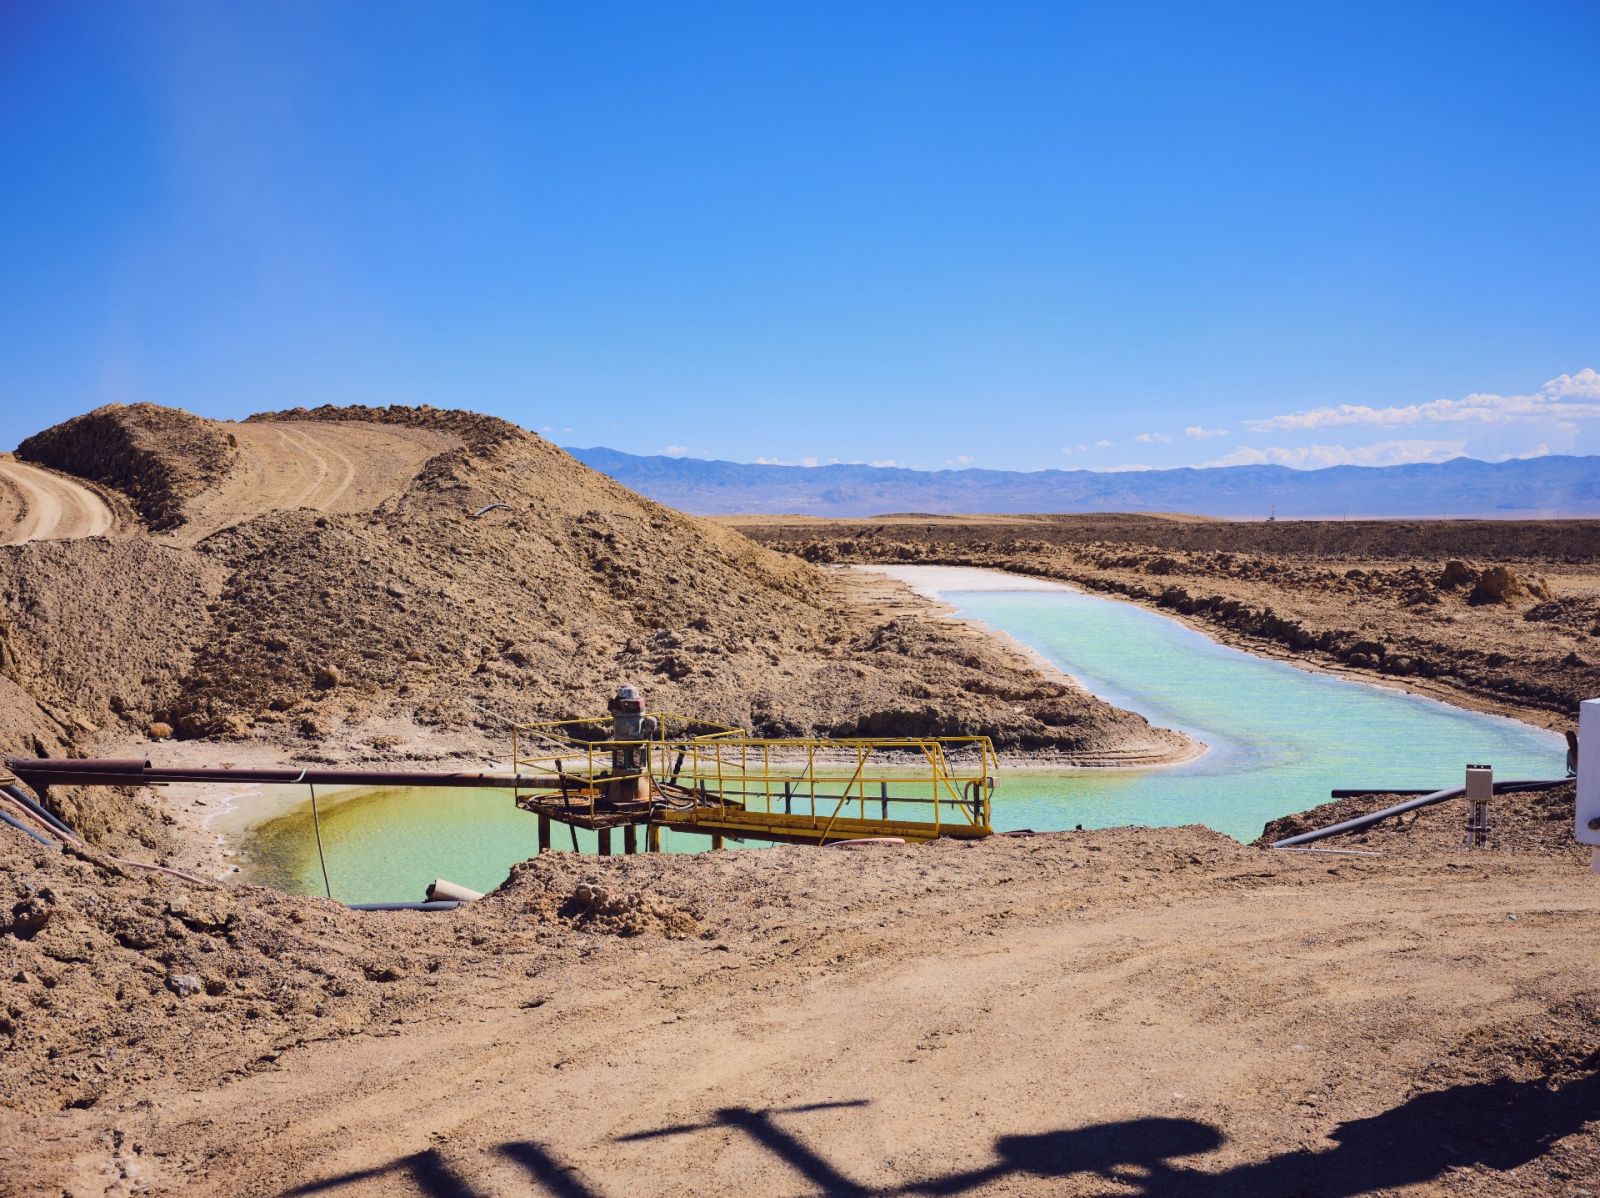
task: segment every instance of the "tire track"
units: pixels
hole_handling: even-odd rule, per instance
[[[179,543],[193,544],[216,532],[269,512],[308,509],[325,512],[367,511],[404,487],[428,458],[459,443],[452,437],[425,431],[356,423],[262,422],[229,426],[240,451],[228,479],[191,503],[188,521],[175,538]]]
[[[0,458],[0,478],[16,498],[20,512],[11,525],[0,532],[0,544],[20,544],[35,540],[71,539],[108,535],[115,527],[115,518],[109,506],[91,489],[64,476],[7,458]]]

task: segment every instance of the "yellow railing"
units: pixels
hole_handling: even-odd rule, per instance
[[[560,791],[571,809],[593,813],[607,782],[649,776],[653,801],[672,811],[763,813],[790,827],[821,828],[824,841],[838,819],[876,822],[913,821],[939,829],[950,820],[972,827],[988,829],[998,760],[988,737],[862,738],[754,738],[739,730],[663,715],[659,740],[624,742],[589,738],[609,732],[610,717],[523,725],[513,732],[513,764],[518,774],[546,773],[560,779]],[[674,727],[702,729],[699,735],[670,735]],[[633,761],[626,769],[614,768],[614,760]]]

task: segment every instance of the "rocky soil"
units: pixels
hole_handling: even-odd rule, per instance
[[[1199,829],[1122,829],[849,851],[800,849],[601,859],[555,854],[525,864],[490,898],[451,913],[357,913],[322,900],[127,873],[94,854],[47,853],[0,827],[0,1182],[2,1194],[376,1193],[765,1194],[1581,1194],[1600,1170],[1600,1056],[1593,1036],[1600,972],[1592,946],[1600,880],[1544,841],[1559,794],[1498,809],[1497,847],[1483,854],[1440,843],[1417,852],[1429,820],[1366,838],[1364,858],[1266,851]]]
[[[1300,662],[1382,678],[1466,704],[1565,728],[1579,701],[1600,694],[1600,521],[1285,522],[1245,524],[1187,519],[1088,516],[1036,518],[900,518],[859,522],[741,518],[736,526],[766,545],[817,563],[920,563],[983,566],[1057,579],[1140,602],[1192,621],[1223,639]]]

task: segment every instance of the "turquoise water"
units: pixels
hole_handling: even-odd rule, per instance
[[[1003,771],[993,807],[996,827],[1044,830],[1138,824],[1161,827],[1200,822],[1243,841],[1255,838],[1269,819],[1326,802],[1330,788],[1345,786],[1443,786],[1460,780],[1465,762],[1492,762],[1499,777],[1558,777],[1564,770],[1565,743],[1554,733],[1385,688],[1306,671],[1226,647],[1173,620],[1130,604],[1065,590],[1004,592],[941,592],[965,616],[1011,634],[1111,702],[1188,733],[1211,746],[1205,757],[1177,767],[1119,770]],[[509,867],[535,853],[536,821],[501,791],[389,790],[322,804],[322,833],[333,896],[345,902],[421,899],[426,884],[438,875],[486,892],[503,882]],[[255,829],[246,848],[257,879],[290,890],[321,894],[323,885],[308,804]],[[667,851],[703,850],[705,838],[663,834]],[[578,832],[581,851],[595,852],[594,834]],[[567,829],[556,828],[554,847],[571,848]]]
[[[1007,771],[996,794],[996,826],[1050,829],[1138,824],[1160,826],[1201,823],[1242,840],[1254,839],[1272,818],[1327,802],[1331,788],[1366,786],[1444,786],[1460,782],[1466,762],[1490,762],[1500,777],[1553,777],[1565,772],[1565,742],[1559,735],[1509,719],[1475,713],[1400,691],[1309,671],[1225,646],[1176,621],[1128,603],[1063,590],[1016,592],[940,592],[962,615],[1011,634],[1107,700],[1195,737],[1211,747],[1206,756],[1181,766],[1147,770],[1076,770],[1063,777]]]

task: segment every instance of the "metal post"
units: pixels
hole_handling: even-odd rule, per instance
[[[711,837],[711,848],[714,850],[720,850],[724,848],[723,837],[721,833],[713,833]]]
[[[792,782],[784,781],[784,812],[786,816],[792,814],[791,804],[792,802]]]
[[[549,852],[551,848],[551,822],[548,815],[541,813],[537,815],[538,853],[543,854]]]
[[[650,853],[661,853],[661,826],[653,823],[646,826],[646,851]]]
[[[887,821],[889,817],[888,802],[888,793],[887,780],[880,782],[881,817],[883,821]]]
[[[611,830],[608,828],[601,828],[597,830],[598,848],[598,852],[600,856],[611,856]]]
[[[1464,843],[1469,848],[1487,848],[1490,827],[1489,802],[1493,795],[1493,773],[1491,765],[1467,765],[1466,770],[1466,795],[1468,806]]]
[[[623,847],[624,855],[632,855],[637,853],[637,843],[636,826],[632,823],[623,826]]]

